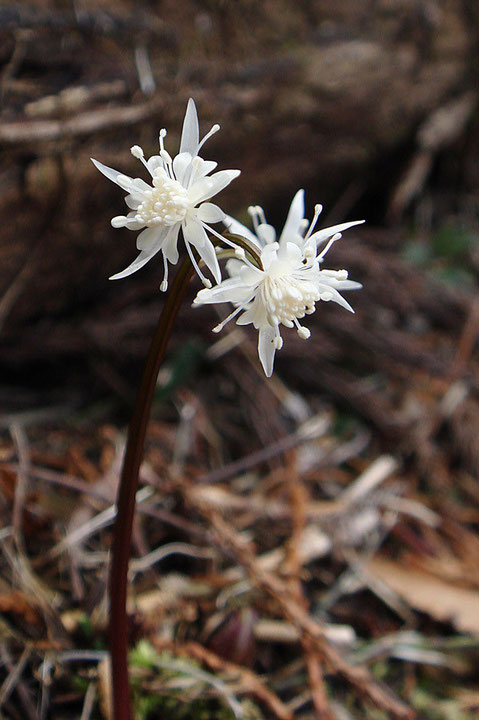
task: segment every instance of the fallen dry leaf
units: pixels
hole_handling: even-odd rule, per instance
[[[416,609],[429,614],[436,620],[453,623],[457,630],[479,636],[479,592],[475,590],[447,582],[422,570],[382,558],[375,558],[366,567],[367,573],[384,583],[411,606]]]

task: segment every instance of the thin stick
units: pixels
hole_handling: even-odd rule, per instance
[[[322,626],[317,623],[297,602],[288,591],[288,586],[276,576],[260,567],[254,554],[235,533],[233,529],[215,512],[200,503],[194,503],[195,508],[207,518],[209,526],[216,535],[215,543],[225,552],[230,552],[249,574],[255,588],[260,588],[276,601],[284,616],[297,630],[301,637],[306,636],[311,646],[325,665],[333,672],[341,675],[356,689],[361,696],[396,720],[414,720],[416,714],[403,701],[395,697],[389,689],[377,683],[365,668],[351,665],[331,646]],[[194,502],[194,495],[189,493],[187,484],[183,489],[185,500],[190,503]]]
[[[132,720],[131,705],[128,677],[128,627],[126,606],[127,594],[127,578],[135,504],[135,499],[139,481],[139,473],[146,433],[158,372],[165,355],[167,346],[176,317],[192,275],[192,266],[187,256],[183,261],[175,278],[158,323],[147,357],[129,429],[125,455],[118,493],[117,506],[117,516],[115,521],[110,572],[110,607],[109,644],[111,660],[114,718],[118,720]]]

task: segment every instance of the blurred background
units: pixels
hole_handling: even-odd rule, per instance
[[[325,205],[318,227],[364,218],[367,224],[349,231],[327,256],[327,267],[347,269],[365,288],[349,297],[356,315],[323,302],[308,322],[313,337],[306,343],[287,330],[271,381],[264,379],[256,357],[256,333],[229,325],[220,338],[210,333],[218,318],[213,308],[183,308],[158,385],[142,482],[156,492],[136,529],[132,645],[136,644],[138,716],[153,720],[163,712],[230,717],[229,692],[237,693],[243,713],[258,717],[420,717],[464,720],[478,711],[479,560],[478,403],[479,144],[478,87],[479,6],[475,0],[163,0],[134,1],[39,0],[0,3],[0,504],[2,514],[0,607],[4,614],[0,709],[9,718],[110,717],[104,678],[106,553],[110,543],[111,519],[94,524],[113,501],[127,424],[148,343],[162,306],[160,261],[154,261],[125,281],[107,281],[135,258],[135,233],[110,228],[110,218],[123,212],[122,191],[94,170],[90,157],[131,175],[141,174],[128,149],[135,143],[155,155],[159,128],[168,128],[166,147],[174,155],[188,98],[196,100],[202,136],[217,121],[222,129],[206,145],[205,157],[243,172],[217,199],[222,208],[247,223],[247,205],[262,204],[269,221],[280,229],[295,191],[304,186],[309,218],[316,202]],[[302,607],[328,628],[350,665],[368,668],[370,682],[385,681],[397,699],[364,706],[349,676],[328,665],[291,618],[230,548],[210,513],[223,513],[239,539],[247,535],[254,561],[275,555],[268,567]],[[166,646],[170,652],[183,654],[198,685],[186,696],[161,669]],[[220,675],[226,691],[197,677],[198,667]],[[180,558],[160,549],[183,542]],[[271,696],[258,691],[258,673],[265,677]],[[82,664],[79,652],[100,653]]]

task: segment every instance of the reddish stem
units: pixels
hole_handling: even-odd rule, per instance
[[[173,282],[158,322],[147,357],[129,429],[124,461],[117,498],[117,512],[114,529],[110,573],[110,605],[109,644],[111,659],[113,705],[113,717],[117,720],[132,720],[130,692],[128,677],[128,623],[126,603],[127,599],[127,578],[136,495],[147,427],[159,369],[163,360],[176,317],[182,302],[193,271],[189,258],[186,257],[180,267]]]

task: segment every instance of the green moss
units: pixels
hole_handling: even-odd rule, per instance
[[[240,715],[245,720],[262,720],[262,715],[258,707],[249,700],[238,700],[228,686],[225,680],[206,671],[197,662],[183,658],[178,658],[167,652],[158,653],[152,645],[143,639],[131,652],[129,657],[131,669],[136,668],[138,672],[136,678],[134,671],[132,686],[137,717],[141,720],[155,720],[166,716],[171,720],[233,720]],[[145,678],[145,671],[150,676]]]

